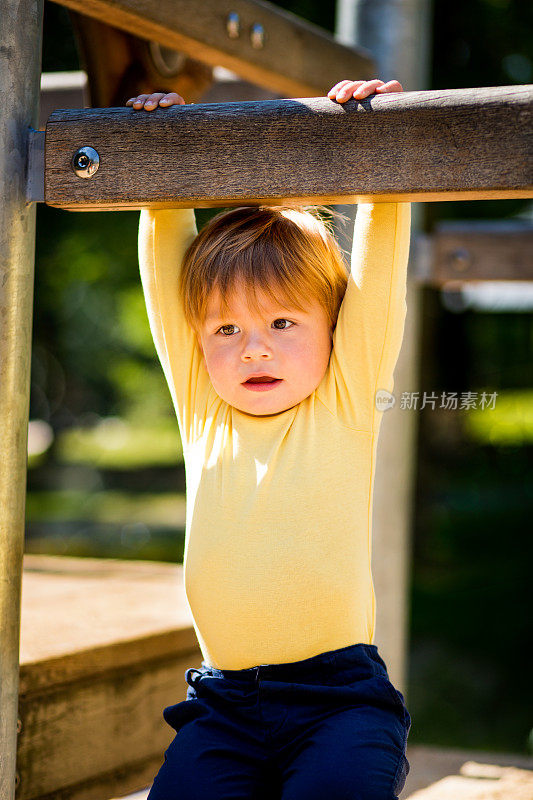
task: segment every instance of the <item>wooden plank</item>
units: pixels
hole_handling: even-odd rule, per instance
[[[174,735],[162,718],[163,707],[185,700],[187,686],[183,676],[188,666],[199,666],[201,658],[184,589],[181,565],[156,563],[25,555],[22,598],[21,660],[17,765],[19,782],[17,800],[96,800],[139,789],[150,783],[162,762],[163,753]]]
[[[428,283],[438,286],[450,281],[461,282],[488,280],[533,281],[533,224],[524,220],[483,221],[482,222],[440,223],[433,233],[433,242],[434,258],[430,275],[426,278]]]
[[[74,800],[96,800],[143,788],[152,780],[163,760],[163,754],[174,734],[162,717],[163,707],[185,700],[187,684],[184,679],[185,669],[201,662],[195,654],[178,655],[171,658],[146,660],[137,664],[133,662],[111,672],[95,672],[93,676],[63,684],[51,685],[38,694],[20,696],[19,713],[21,721],[17,753],[17,770],[19,777],[17,800],[35,800],[47,797]]]
[[[223,66],[238,73],[244,78],[281,94],[309,96],[325,93],[335,83],[348,75],[363,79],[376,78],[375,67],[369,53],[361,48],[357,50],[339,44],[331,34],[308,22],[263,0],[232,0],[231,4],[222,4],[217,0],[150,0],[58,0],[61,5],[142,38],[156,42],[168,48],[179,51],[212,66]],[[240,32],[233,38],[228,32],[228,16],[231,12],[238,15]],[[264,32],[263,47],[252,36],[253,26],[261,26]]]
[[[387,94],[339,105],[325,97],[178,106],[148,113],[125,108],[85,110],[58,110],[51,115],[46,128],[45,201],[54,206],[75,210],[152,207],[229,206],[242,204],[291,202],[350,203],[377,201],[429,201],[533,197],[533,140],[532,129],[533,85]],[[91,179],[78,178],[72,170],[71,159],[79,147],[89,145],[97,150],[101,165]]]
[[[20,693],[27,694],[38,691],[50,685],[83,679],[95,672],[121,668],[128,663],[142,661],[148,652],[150,658],[166,658],[175,653],[197,650],[197,642],[183,584],[183,569],[182,565],[103,559],[77,558],[31,555],[25,554],[24,559],[20,656]]]

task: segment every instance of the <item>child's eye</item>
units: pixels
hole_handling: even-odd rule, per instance
[[[279,318],[281,319],[276,319],[273,324],[276,325],[276,323],[281,322],[285,322],[289,323],[290,326],[292,326],[295,324],[288,320],[289,319]],[[276,328],[279,330],[283,330],[288,329],[284,327],[282,328]]]
[[[227,324],[220,327],[217,332],[218,334],[220,331],[224,331],[224,329],[231,328],[236,328],[236,326],[232,324]],[[222,335],[226,336],[226,332]],[[227,335],[231,335],[231,332],[230,334]]]

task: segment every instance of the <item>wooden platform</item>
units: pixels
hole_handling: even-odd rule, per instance
[[[161,764],[162,755],[173,735],[161,716],[162,708],[186,698],[185,671],[188,666],[200,664],[201,657],[183,587],[181,566],[155,563],[39,556],[26,556],[23,576],[19,724],[17,763],[19,782],[16,800],[104,800],[115,794],[126,794],[148,785]]]
[[[40,556],[26,556],[23,583],[20,691],[20,729],[18,746],[19,800],[105,800],[135,792],[130,800],[146,800],[147,790],[162,761],[162,755],[173,735],[161,716],[162,708],[186,698],[184,672],[188,666],[200,664],[201,659],[183,586],[182,567],[170,564]],[[533,758],[417,746],[407,748],[411,769],[400,800],[533,800]]]
[[[507,753],[494,753],[422,746],[410,746],[407,753],[411,768],[404,790],[401,794],[401,800],[533,800],[533,758]]]

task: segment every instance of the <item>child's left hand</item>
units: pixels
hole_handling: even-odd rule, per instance
[[[356,99],[363,99],[371,94],[376,93],[382,94],[387,93],[402,92],[403,88],[397,80],[391,80],[386,83],[378,79],[368,81],[360,80],[353,81],[349,80],[342,80],[331,88],[327,95],[329,99],[339,102],[345,102],[352,97]]]

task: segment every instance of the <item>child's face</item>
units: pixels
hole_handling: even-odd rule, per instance
[[[331,352],[332,336],[328,318],[323,308],[316,300],[302,312],[296,308],[288,310],[274,302],[263,291],[257,290],[261,312],[252,311],[248,306],[244,291],[236,291],[229,299],[230,313],[221,316],[220,293],[216,288],[209,299],[206,321],[199,331],[199,342],[210,379],[217,394],[230,405],[251,415],[271,415],[287,410],[308,397],[317,387],[325,374]],[[265,374],[278,380],[273,383],[245,383],[253,374]]]

